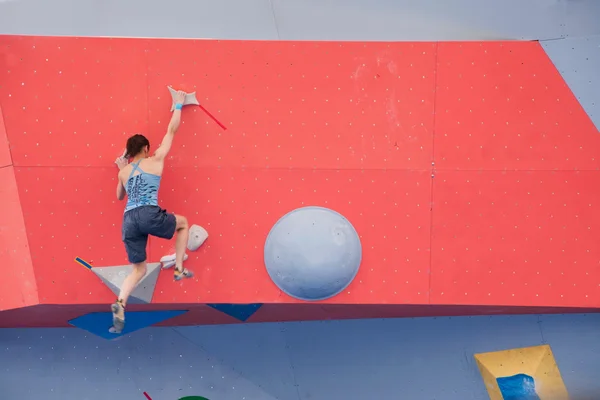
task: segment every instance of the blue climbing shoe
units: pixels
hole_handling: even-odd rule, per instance
[[[193,272],[189,270],[186,268],[185,268],[181,271],[180,271],[177,269],[175,269],[174,274],[174,278],[177,282],[178,281],[185,278],[191,278],[194,276]]]

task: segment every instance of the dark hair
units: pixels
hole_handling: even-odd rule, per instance
[[[127,140],[126,149],[126,157],[133,157],[139,154],[143,149],[146,146],[150,147],[150,143],[146,137],[140,134],[136,134],[132,136]]]

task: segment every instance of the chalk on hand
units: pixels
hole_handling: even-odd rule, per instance
[[[188,241],[187,246],[188,250],[193,251],[197,250],[206,240],[208,237],[208,232],[203,228],[197,225],[193,225],[189,228]]]
[[[193,93],[186,93],[185,98],[183,104],[183,106],[190,105],[199,105],[199,103],[196,97],[196,92],[191,92]],[[172,101],[171,112],[174,111],[175,107],[175,96],[177,91],[172,88],[172,87],[168,86],[168,88],[172,97]]]

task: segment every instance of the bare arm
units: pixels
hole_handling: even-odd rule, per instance
[[[176,133],[180,125],[181,119],[181,109],[183,102],[185,98],[185,92],[181,91],[178,91],[175,100],[177,106],[173,113],[173,114],[168,126],[167,131],[159,147],[156,151],[154,155],[155,159],[164,160],[170,150]]]
[[[124,199],[126,192],[124,187],[120,179],[120,177],[116,177],[118,178],[117,191],[116,190],[117,195],[117,199],[121,201],[122,200]]]

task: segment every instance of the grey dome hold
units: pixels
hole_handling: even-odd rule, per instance
[[[311,301],[325,300],[342,292],[352,281],[358,272],[362,258],[362,249],[360,239],[352,224],[342,215],[328,208],[310,206],[293,210],[278,220],[272,228],[267,237],[264,249],[264,260],[268,273],[275,284],[285,293],[300,300]]]

